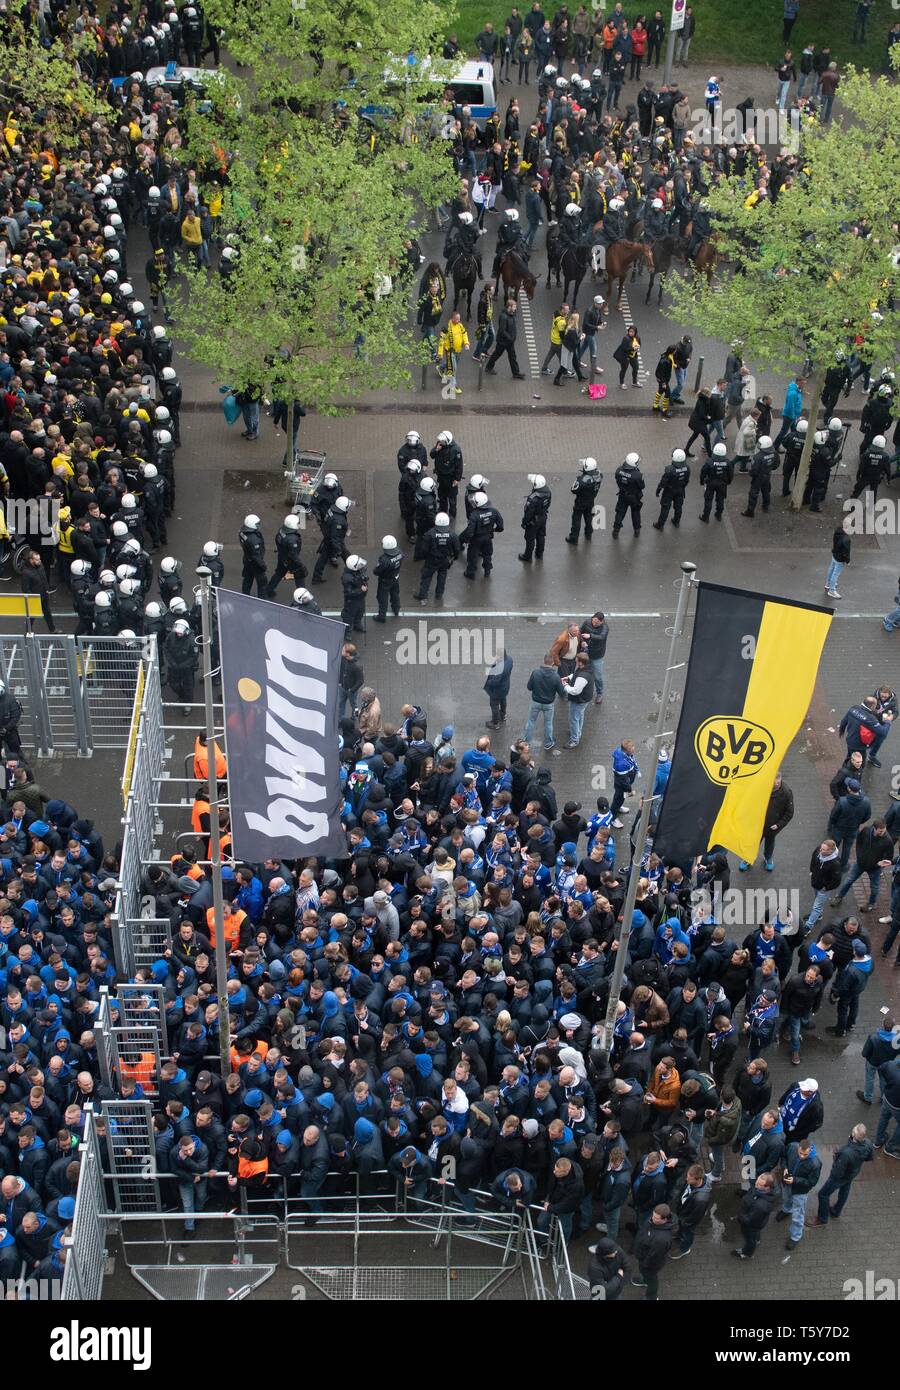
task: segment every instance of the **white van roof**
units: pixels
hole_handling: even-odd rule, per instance
[[[490,63],[472,60],[464,63],[459,71],[451,78],[451,82],[468,82],[489,81],[493,84],[493,70]]]

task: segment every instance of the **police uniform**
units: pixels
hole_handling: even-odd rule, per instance
[[[395,617],[400,615],[400,600],[399,577],[404,555],[397,549],[392,551],[382,551],[374,567],[374,573],[377,579],[377,589],[378,615],[376,621],[385,622],[389,604]]]
[[[345,568],[342,578],[343,600],[341,619],[346,625],[348,633],[352,630],[365,632],[365,598],[368,591],[369,574],[366,567],[356,571]]]
[[[458,486],[453,486],[461,481],[463,474],[463,459],[462,452],[455,440],[448,444],[437,444],[431,451],[430,456],[434,463],[435,477],[437,484],[438,510],[445,511],[450,515],[451,519],[455,518],[457,509]]]
[[[603,475],[598,471],[588,473],[582,472],[573,484],[571,489],[574,499],[570,530],[567,541],[574,544],[579,538],[580,528],[583,520],[585,537],[588,540],[593,534],[593,517],[595,500],[602,484]]]
[[[261,532],[258,528],[252,529],[243,526],[238,534],[242,552],[242,593],[251,594],[255,582],[259,598],[267,598],[265,543]]]
[[[639,534],[641,526],[642,497],[645,485],[639,465],[625,462],[616,470],[615,479],[618,489],[612,534],[615,538],[619,533],[626,515],[630,512],[635,535]]]
[[[480,560],[485,577],[491,574],[493,555],[493,536],[503,532],[504,526],[503,519],[499,511],[488,502],[473,510],[461,540],[467,544],[467,548],[465,576],[470,579],[475,578],[475,571]]]
[[[438,511],[437,497],[435,491],[422,490],[420,485],[417,489],[414,500],[414,514],[416,543],[413,557],[418,560],[423,559],[422,546],[422,540],[425,534],[433,527],[435,517]]]
[[[532,491],[526,499],[522,521],[525,540],[525,551],[519,558],[529,562],[533,556],[539,560],[543,557],[545,542],[547,521],[552,498],[551,490],[545,485]]]
[[[415,500],[421,475],[412,472],[404,471],[400,479],[398,487],[398,504],[404,524],[407,539],[415,540]]]
[[[458,557],[461,549],[459,538],[447,527],[433,527],[425,533],[421,541],[421,557],[424,561],[418,590],[414,596],[418,601],[423,602],[427,599],[432,576],[436,576],[435,596],[438,600],[443,596],[447,575],[451,566]]]
[[[282,525],[276,534],[275,541],[277,564],[268,586],[268,598],[273,599],[282,580],[289,574],[293,576],[298,585],[303,585],[307,576],[307,571],[301,560],[302,541],[299,532],[288,528]]]
[[[729,485],[733,479],[733,461],[726,458],[709,457],[703,464],[700,476],[700,482],[705,485],[702,514],[699,519],[709,522],[710,512],[715,501],[715,518],[721,520]]]
[[[762,496],[762,508],[765,513],[770,510],[771,490],[771,475],[778,465],[778,459],[773,447],[765,449],[758,448],[754,454],[749,468],[750,478],[750,485],[747,508],[743,515],[753,518],[758,499]]]
[[[331,506],[325,516],[322,529],[322,539],[318,548],[312,579],[313,584],[321,582],[324,569],[326,563],[337,565],[339,559],[346,559],[348,554],[345,541],[349,526],[347,514]]]
[[[670,462],[665,469],[656,489],[656,496],[660,498],[660,511],[658,519],[654,524],[654,529],[663,530],[671,507],[673,513],[673,526],[679,526],[682,514],[686,489],[690,479],[690,466],[686,463]]]

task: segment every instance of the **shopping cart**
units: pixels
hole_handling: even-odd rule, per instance
[[[287,499],[293,508],[304,513],[309,511],[313,497],[324,476],[326,456],[324,452],[308,451],[295,451],[293,465],[285,469],[284,474],[287,486]]]

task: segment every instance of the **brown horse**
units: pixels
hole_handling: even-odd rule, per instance
[[[510,250],[500,261],[497,283],[497,291],[502,280],[506,297],[517,297],[520,289],[524,288],[528,298],[533,299],[536,286],[536,278],[529,269],[527,264],[515,250]]]
[[[608,247],[606,251],[606,264],[607,292],[604,313],[608,313],[612,295],[613,281],[618,280],[618,291],[616,301],[617,309],[621,301],[626,276],[633,263],[640,259],[652,274],[654,270],[653,256],[650,248],[647,244],[621,240]]]
[[[697,271],[706,275],[708,283],[711,284],[719,254],[713,240],[706,240],[700,244],[695,254],[693,263]]]

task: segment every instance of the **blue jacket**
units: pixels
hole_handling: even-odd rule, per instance
[[[803,405],[802,393],[796,382],[792,381],[787,388],[782,414],[783,418],[794,421],[802,415]]]

